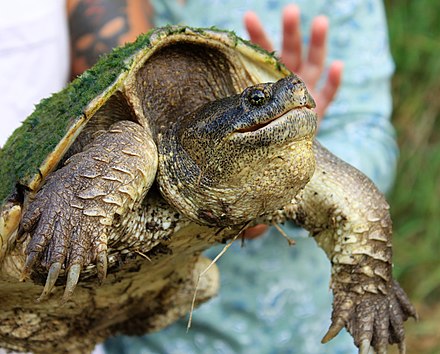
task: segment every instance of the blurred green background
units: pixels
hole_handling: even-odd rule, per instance
[[[397,131],[401,155],[394,189],[389,197],[394,224],[394,273],[415,303],[420,316],[420,322],[411,321],[406,325],[408,353],[439,354],[440,350],[440,0],[385,0],[392,52],[396,65],[396,71],[393,81],[393,92],[394,104],[393,121]]]

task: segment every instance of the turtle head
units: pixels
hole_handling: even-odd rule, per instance
[[[315,162],[312,145],[317,125],[316,115],[313,110],[315,104],[302,81],[296,76],[292,75],[273,83],[266,83],[248,87],[240,94],[208,103],[186,116],[163,134],[159,139],[159,172],[158,179],[161,190],[166,199],[185,215],[200,223],[221,226],[243,223],[289,204],[310,179],[314,171]]]

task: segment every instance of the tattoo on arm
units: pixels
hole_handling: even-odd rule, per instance
[[[69,11],[69,23],[71,43],[72,77],[80,74],[86,69],[95,64],[100,55],[108,52],[113,48],[126,42],[134,40],[138,34],[147,30],[152,27],[151,23],[152,9],[147,0],[69,0],[68,13]]]

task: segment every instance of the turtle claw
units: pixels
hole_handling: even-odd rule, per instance
[[[107,132],[102,132],[94,137],[84,150],[71,156],[64,165],[49,175],[44,184],[36,193],[30,197],[22,216],[20,228],[20,232],[31,237],[25,251],[28,256],[22,275],[23,279],[36,269],[40,274],[42,269],[49,269],[45,287],[39,299],[45,299],[50,293],[62,269],[67,269],[67,281],[62,301],[66,302],[70,299],[79,280],[81,271],[96,260],[98,277],[101,282],[106,278],[108,264],[107,255],[108,229],[113,227],[113,218],[130,210],[137,201],[142,202],[150,183],[145,163],[150,159],[149,149],[151,136],[138,124],[126,121],[120,121],[111,126]],[[105,159],[96,157],[105,155]]]
[[[22,271],[20,277],[20,281],[25,281],[30,275],[34,266],[36,263],[39,257],[39,252],[30,252],[27,257]]]
[[[406,354],[406,346],[405,342],[401,342],[401,344],[400,342],[398,346],[399,350],[399,354]]]
[[[359,354],[369,354],[371,346],[371,344],[370,340],[366,339],[363,339],[361,343],[359,349]]]
[[[101,282],[105,278],[107,270],[107,238],[99,235],[105,235],[105,227],[96,216],[96,210],[106,217],[105,213],[107,205],[102,201],[84,195],[82,199],[77,195],[81,195],[80,188],[91,187],[86,184],[90,179],[84,180],[74,174],[73,165],[68,164],[56,171],[47,179],[46,183],[37,193],[24,212],[20,227],[21,239],[27,239],[30,235],[30,240],[26,248],[27,258],[21,276],[23,280],[29,277],[32,271],[40,272],[44,269],[48,270],[45,286],[43,291],[37,301],[43,301],[49,296],[54,287],[59,275],[63,269],[67,269],[67,282],[62,302],[66,302],[70,299],[79,279],[81,270],[97,258],[97,266],[98,276]],[[77,169],[82,166],[76,164]]]
[[[353,291],[338,290],[334,294],[334,306],[332,316],[332,323],[327,333],[322,340],[323,344],[335,337],[343,327],[346,327],[349,333],[353,336],[355,345],[359,348],[359,354],[368,354],[374,349],[376,354],[386,354],[389,344],[397,344],[401,354],[406,352],[404,341],[404,321],[409,317],[417,318],[417,313],[398,283],[393,280],[385,286],[383,292],[375,293],[371,292],[357,293]]]
[[[384,345],[380,347],[376,350],[376,354],[387,354],[387,350],[386,345]]]
[[[70,300],[71,297],[78,282],[81,271],[81,267],[82,268],[80,264],[73,264],[69,269],[67,277],[67,281],[65,289],[63,296],[62,301],[63,304]]]
[[[97,256],[97,262],[96,267],[97,265],[97,272],[99,281],[102,285],[105,279],[107,274],[108,260],[107,251],[103,251],[99,252]]]
[[[24,241],[27,235],[27,234],[23,226],[23,224],[20,224],[18,229],[17,231],[17,235],[16,239],[18,243],[20,243]]]
[[[321,341],[321,343],[325,344],[326,343],[328,342],[338,335],[338,334],[345,326],[344,322],[339,318],[336,321],[332,322],[332,323],[329,329]]]
[[[62,264],[61,262],[54,262],[50,267],[44,288],[42,293],[38,299],[36,300],[39,302],[46,300],[53,288],[61,270]]]

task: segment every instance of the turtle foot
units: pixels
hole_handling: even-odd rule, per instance
[[[92,178],[87,179],[77,173],[79,168],[89,167],[69,163],[49,177],[42,189],[37,193],[24,212],[19,231],[19,237],[24,240],[30,238],[26,251],[27,258],[22,273],[22,279],[28,278],[32,272],[47,273],[46,282],[42,293],[38,300],[42,301],[50,295],[60,274],[67,273],[67,278],[63,301],[67,301],[72,295],[80,276],[82,269],[96,261],[98,277],[102,282],[105,277],[107,270],[107,226],[105,220],[113,210],[99,198],[94,197],[102,194],[102,189],[97,189]]]
[[[331,326],[321,342],[325,343],[335,337],[343,327],[346,327],[350,334],[353,336],[355,344],[359,349],[360,354],[368,354],[371,346],[377,354],[385,354],[389,344],[397,344],[401,354],[406,352],[404,340],[404,330],[403,323],[410,317],[417,319],[417,314],[414,308],[409,301],[405,293],[397,282],[393,280],[387,290],[387,294],[377,293],[367,293],[361,294],[350,292],[347,294],[341,291],[335,293]]]
[[[109,232],[114,228],[113,222],[115,217],[119,219],[131,210],[136,202],[142,201],[155,175],[156,164],[151,151],[153,145],[146,131],[138,124],[128,121],[121,121],[112,125],[108,131],[100,131],[86,149],[70,157],[62,168],[58,169],[49,176],[43,186],[29,202],[22,218],[19,230],[19,240],[30,239],[26,249],[27,259],[21,277],[26,278],[34,271],[48,273],[46,283],[40,301],[49,295],[61,273],[67,273],[67,280],[63,300],[67,301],[71,296],[80,277],[81,271],[95,261],[98,278],[102,283],[107,273],[107,245]]]

